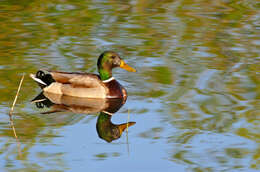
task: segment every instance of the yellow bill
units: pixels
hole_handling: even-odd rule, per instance
[[[120,67],[130,72],[136,72],[136,70],[135,69],[131,67],[122,60],[121,59]]]

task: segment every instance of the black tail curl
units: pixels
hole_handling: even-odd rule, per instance
[[[39,79],[45,83],[47,84],[45,85],[39,84],[41,88],[43,88],[49,85],[54,82],[56,81],[52,78],[51,74],[47,74],[45,73],[41,70],[39,70],[39,72],[38,70],[35,76],[35,77]]]

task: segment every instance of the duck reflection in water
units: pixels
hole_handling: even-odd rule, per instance
[[[49,111],[41,113],[43,114],[47,114],[59,112],[68,112],[88,114],[94,114],[99,113],[96,126],[97,131],[98,135],[101,139],[108,141],[106,142],[111,142],[119,138],[127,127],[134,126],[135,122],[124,123],[122,124],[113,124],[111,121],[112,116],[123,106],[126,100],[124,99],[108,99],[86,98],[81,98],[55,94],[50,93],[42,92],[31,101],[35,103],[37,108],[42,108],[46,107],[52,109]]]

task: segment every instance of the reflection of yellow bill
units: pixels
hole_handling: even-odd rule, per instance
[[[135,69],[131,67],[122,60],[121,59],[120,67],[130,72],[136,72],[136,70]]]
[[[118,127],[120,132],[120,136],[122,133],[126,128],[131,126],[135,124],[137,122],[130,122],[127,124],[128,123],[120,124]],[[128,125],[128,126],[127,127],[127,125]]]

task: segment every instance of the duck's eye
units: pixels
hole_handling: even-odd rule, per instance
[[[115,59],[117,57],[113,55],[112,58],[113,59]]]

